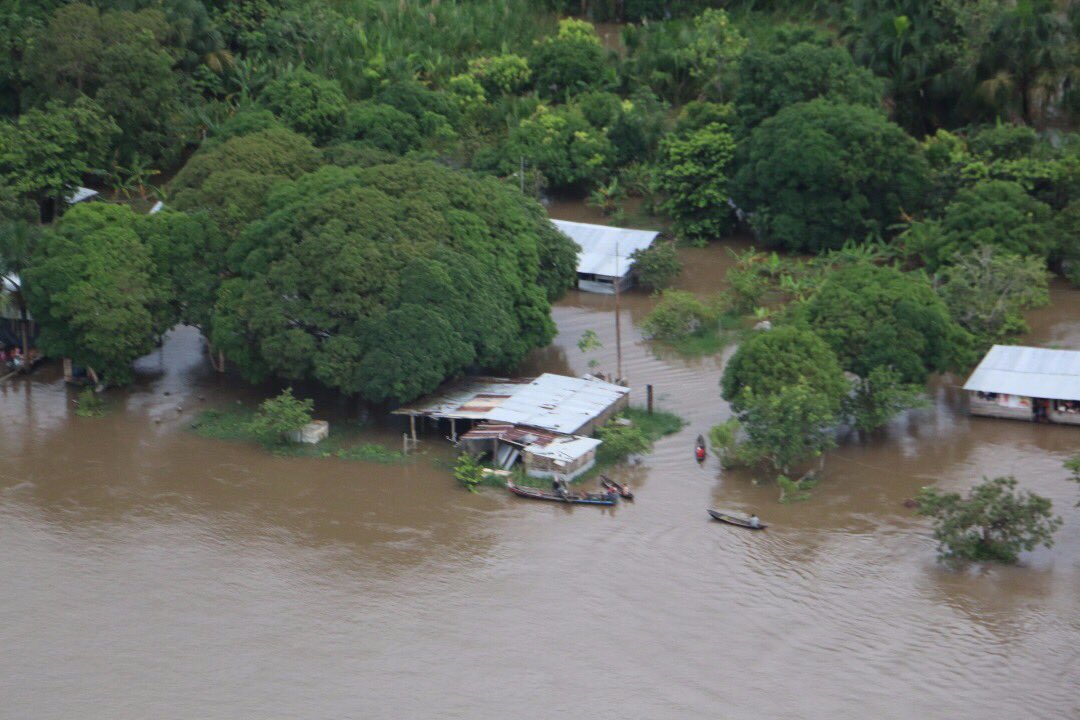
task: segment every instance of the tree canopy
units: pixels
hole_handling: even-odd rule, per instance
[[[182,210],[206,210],[229,236],[234,237],[251,221],[262,214],[267,193],[276,183],[289,179],[294,179],[318,166],[322,155],[306,138],[283,128],[272,128],[230,138],[202,149],[192,157],[171,183],[171,205]]]
[[[903,382],[923,382],[929,373],[947,370],[957,365],[969,340],[950,315],[949,309],[923,273],[903,273],[896,268],[860,263],[831,272],[817,291],[796,312],[834,351],[845,369],[867,379],[875,367],[890,367],[899,373]]]
[[[132,378],[131,362],[152,349],[156,339],[176,321],[170,310],[169,286],[158,274],[149,251],[135,228],[140,219],[127,207],[103,204],[86,204],[71,209],[36,245],[32,266],[26,270],[26,291],[30,309],[40,326],[39,345],[49,355],[72,358],[77,365],[93,369],[104,383],[124,384]]]
[[[838,102],[871,107],[879,107],[883,91],[882,82],[866,69],[856,65],[851,56],[844,48],[799,41],[793,45],[750,49],[741,57],[738,67],[738,85],[735,98],[738,119],[743,127],[750,129],[787,106],[817,98],[824,98]]]
[[[310,378],[346,393],[359,393],[368,400],[404,402],[432,390],[442,381],[469,368],[508,369],[521,360],[530,349],[548,343],[554,332],[547,303],[573,283],[576,252],[571,242],[554,229],[539,206],[495,180],[471,178],[434,164],[402,162],[391,165],[348,169],[327,167],[276,188],[269,198],[267,217],[251,224],[229,255],[239,275],[222,284],[210,336],[244,375],[253,380],[275,375],[290,379]]]
[[[900,219],[902,212],[910,213],[922,207],[928,169],[913,140],[876,110],[819,99],[789,106],[755,128],[741,152],[732,191],[738,206],[751,213],[754,232],[767,244],[791,250],[812,251],[841,247],[848,239],[860,241],[869,236],[884,236],[891,225]]]
[[[838,412],[843,397],[847,394],[849,386],[834,352],[822,339],[812,332],[793,326],[782,326],[771,330],[758,332],[742,343],[727,364],[721,382],[723,396],[738,414],[747,407],[747,389],[759,398],[776,394],[783,388],[804,381],[825,396],[827,407],[834,413]]]

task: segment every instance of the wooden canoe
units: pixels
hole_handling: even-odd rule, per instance
[[[611,490],[618,493],[623,499],[630,500],[634,500],[634,494],[628,484],[621,484],[614,481],[604,475],[600,475],[600,485],[606,490]]]
[[[509,480],[506,487],[515,495],[532,499],[571,504],[579,504],[609,506],[615,505],[619,497],[614,493],[568,493],[565,497],[555,492],[542,490],[535,488],[518,486]]]
[[[764,529],[769,525],[759,519],[759,527],[753,527],[750,523],[750,516],[738,512],[709,509],[707,511],[712,518],[719,521],[753,530]]]

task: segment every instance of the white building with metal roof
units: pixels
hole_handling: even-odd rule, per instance
[[[971,414],[1035,421],[1045,420],[1060,423],[1080,425],[1080,351],[1017,346],[994,345],[964,384],[964,390],[968,392]]]
[[[580,246],[577,269],[579,289],[591,292],[613,293],[617,281],[621,291],[631,286],[632,255],[635,251],[648,249],[659,235],[658,231],[629,229],[561,220],[552,220],[554,226]]]

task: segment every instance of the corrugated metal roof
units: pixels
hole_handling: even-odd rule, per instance
[[[394,411],[395,414],[486,420],[529,426],[565,434],[572,434],[604,412],[629,392],[629,388],[605,382],[593,377],[576,378],[552,374],[545,374],[530,381],[490,380],[471,380]]]
[[[1031,347],[994,345],[964,384],[964,390],[1063,400],[1080,400],[1080,351],[1047,349]]]
[[[574,436],[559,439],[545,445],[531,445],[525,448],[525,453],[536,456],[548,458],[558,461],[569,462],[580,458],[600,445],[601,441],[593,438]]]
[[[67,197],[66,200],[68,204],[73,205],[90,199],[99,195],[98,191],[92,190],[92,189],[80,186],[75,189],[72,194]]]
[[[552,220],[553,224],[581,247],[578,257],[577,273],[592,274],[610,277],[623,276],[629,272],[632,264],[630,257],[635,251],[648,248],[660,233],[656,231],[636,230],[559,220]]]

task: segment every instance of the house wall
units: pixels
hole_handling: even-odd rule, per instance
[[[594,448],[563,467],[558,467],[553,459],[534,455],[526,451],[524,455],[524,464],[526,473],[531,477],[544,478],[551,478],[556,476],[565,477],[569,480],[577,477],[590,469],[595,465],[596,457],[596,452]]]
[[[969,391],[969,410],[971,414],[985,416],[1029,421],[1033,421],[1031,398],[999,394],[994,398],[979,397],[979,393]]]
[[[596,429],[604,425],[619,413],[629,406],[629,392],[620,398],[599,415],[584,424],[568,434],[577,435],[592,436]]]

